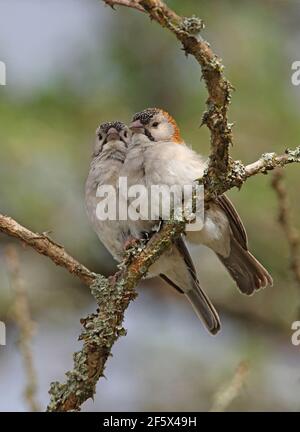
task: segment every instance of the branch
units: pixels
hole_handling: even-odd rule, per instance
[[[296,229],[293,225],[292,220],[290,206],[287,189],[284,183],[283,176],[283,172],[280,170],[275,170],[272,181],[272,185],[277,195],[279,210],[279,214],[278,219],[280,224],[282,228],[289,246],[290,252],[290,266],[297,284],[300,289],[300,240],[299,235]]]
[[[31,341],[35,331],[36,326],[31,317],[27,293],[24,284],[24,282],[20,275],[20,266],[19,259],[16,248],[12,245],[7,246],[5,256],[11,281],[11,285],[14,293],[13,316],[20,331],[20,335],[18,343],[23,360],[27,380],[24,395],[31,411],[41,411],[38,403],[36,394],[37,390],[37,378],[33,360],[33,356],[31,348]]]
[[[205,82],[209,96],[207,102],[207,110],[204,114],[202,120],[202,124],[206,124],[210,130],[211,138],[211,149],[209,169],[209,173],[211,177],[221,178],[227,173],[230,165],[229,148],[232,143],[232,125],[228,121],[228,111],[233,87],[225,77],[223,71],[224,68],[220,59],[212,50],[208,42],[205,41],[199,33],[206,27],[201,19],[194,16],[189,18],[179,16],[172,10],[161,0],[141,0],[138,2],[148,14],[151,19],[171,31],[182,44],[186,55],[191,54],[201,66],[203,78]],[[112,6],[116,4],[132,7],[133,2],[109,0],[109,4]],[[103,0],[106,4],[108,0]]]
[[[283,155],[277,155],[274,153],[267,153],[263,154],[261,158],[257,161],[251,164],[246,167],[246,176],[247,178],[253,175],[260,173],[266,174],[268,171],[273,170],[278,167],[283,167],[286,165],[293,163],[300,163],[300,146],[295,149],[296,150],[287,149]]]
[[[26,228],[10,217],[0,214],[0,232],[4,233],[19,240],[32,248],[37,252],[51,259],[55,264],[64,268],[77,277],[86,285],[91,286],[97,278],[97,274],[87,268],[66,252],[63,246],[55,242],[45,233],[35,233]],[[293,150],[286,150],[285,154],[281,155],[277,155],[274,153],[267,153],[262,155],[260,159],[250,164],[245,166],[239,161],[234,161],[225,182],[214,183],[208,172],[199,180],[205,184],[205,200],[207,201],[211,199],[215,196],[219,195],[234,187],[241,187],[248,178],[260,173],[265,174],[269,171],[279,167],[283,167],[292,163],[300,163],[300,146]],[[179,228],[175,224],[175,230]],[[163,227],[161,232],[165,230]]]
[[[300,146],[295,149],[296,150],[287,149],[284,154],[278,155],[275,153],[265,153],[256,161],[248,165],[243,165],[241,161],[232,161],[230,165],[230,169],[224,177],[220,178],[211,175],[208,169],[202,179],[198,179],[205,187],[205,200],[208,201],[234,187],[240,188],[244,183],[247,180],[251,177],[257,174],[265,174],[279,167],[284,167],[292,163],[300,163]]]
[[[209,412],[222,412],[226,411],[233,401],[233,400],[237,398],[241,391],[244,385],[249,373],[249,365],[247,361],[241,361],[237,368],[231,381],[228,385],[224,387],[217,393],[213,406]]]
[[[131,8],[136,9],[142,12],[145,12],[144,8],[139,4],[139,0],[103,0],[105,4],[109,6],[113,9],[116,9],[113,7],[117,5],[121,6],[125,6]]]
[[[50,392],[52,396],[48,411],[61,411],[78,410],[83,402],[94,395],[96,383],[103,374],[106,362],[109,356],[114,342],[122,335],[126,333],[122,326],[125,311],[130,303],[136,296],[135,287],[143,276],[147,273],[148,269],[171,244],[174,239],[184,230],[184,223],[180,222],[174,223],[166,223],[159,232],[150,239],[145,248],[138,247],[130,251],[121,267],[121,271],[107,279],[90,271],[66,252],[62,246],[57,244],[46,235],[32,232],[11,218],[0,214],[0,231],[18,239],[34,249],[39,253],[48,257],[56,264],[63,267],[76,276],[83,282],[90,287],[99,307],[96,314],[92,314],[82,321],[84,329],[79,339],[84,341],[83,349],[74,355],[74,370],[67,373],[67,380],[66,384],[53,383]]]
[[[79,338],[83,343],[83,348],[78,352],[74,354],[74,369],[66,374],[68,378],[64,384],[52,383],[50,391],[51,400],[47,411],[61,411],[78,410],[83,402],[94,396],[96,385],[99,379],[103,375],[106,362],[111,353],[112,346],[120,336],[126,335],[126,331],[122,326],[125,311],[131,301],[136,298],[135,286],[146,273],[148,269],[159,257],[165,250],[171,246],[172,242],[184,228],[184,224],[178,223],[174,226],[168,222],[160,232],[152,237],[145,248],[134,251],[127,262],[123,263],[123,269],[108,280],[99,274],[91,287],[93,295],[96,299],[99,307],[96,314],[92,314],[81,321],[84,328]]]
[[[82,403],[94,395],[96,383],[103,374],[106,363],[114,343],[125,331],[122,326],[125,311],[129,304],[136,296],[135,287],[151,266],[167,248],[171,246],[172,242],[184,229],[184,222],[166,223],[159,232],[152,237],[145,247],[139,247],[131,252],[122,265],[120,272],[108,279],[89,270],[69,255],[62,246],[55,243],[45,234],[40,235],[31,232],[10,218],[0,215],[0,231],[17,238],[34,248],[38,252],[49,257],[54,263],[65,268],[90,287],[99,307],[96,314],[89,315],[82,323],[84,328],[80,338],[83,342],[83,348],[74,355],[74,369],[67,373],[66,384],[53,383],[50,390],[51,398],[48,411],[57,411],[79,410]],[[201,66],[203,75],[208,91],[207,111],[203,117],[203,122],[209,127],[211,134],[211,152],[208,170],[201,181],[205,186],[205,199],[209,200],[235,186],[240,187],[249,177],[258,173],[264,173],[276,167],[300,161],[300,147],[281,156],[270,154],[263,155],[261,159],[253,164],[245,166],[240,162],[229,161],[229,147],[232,141],[231,126],[228,122],[227,115],[232,87],[223,74],[223,68],[219,59],[199,34],[203,27],[202,21],[197,17],[187,18],[180,17],[159,0],[122,1],[103,0],[107,5],[123,5],[147,12],[151,18],[174,33],[182,43],[186,53],[193,55]]]
[[[90,271],[68,254],[62,246],[56,243],[46,234],[40,234],[32,232],[11,218],[0,214],[0,231],[18,239],[35,250],[39,253],[48,257],[57,265],[63,267],[76,276],[84,283],[88,285],[91,285],[95,279],[96,275]]]
[[[94,395],[96,383],[104,372],[106,361],[110,355],[113,344],[125,331],[122,327],[125,312],[129,304],[136,296],[135,287],[151,266],[167,248],[171,246],[172,242],[184,229],[184,223],[178,222],[174,223],[170,222],[165,224],[160,231],[152,237],[145,247],[139,247],[131,252],[122,265],[120,272],[108,279],[94,273],[85,267],[68,254],[62,246],[57,244],[46,235],[32,232],[9,217],[0,214],[0,231],[18,239],[34,249],[39,253],[48,257],[56,264],[66,269],[90,287],[99,307],[96,314],[89,315],[82,323],[84,328],[80,338],[83,342],[83,347],[80,352],[74,354],[74,370],[67,373],[67,380],[65,384],[53,383],[50,392],[52,397],[48,409],[50,411],[59,411],[78,410],[83,402]],[[215,184],[207,173],[205,177],[206,185],[206,200],[235,186],[239,186],[250,177],[259,173],[264,173],[268,170],[294,162],[300,162],[300,148],[280,156],[272,154],[263,155],[258,161],[246,166],[237,161],[232,166],[232,170],[227,182]]]

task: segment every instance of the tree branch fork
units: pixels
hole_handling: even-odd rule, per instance
[[[85,285],[89,286],[98,306],[97,312],[82,320],[83,330],[79,338],[83,343],[83,348],[78,352],[74,354],[74,369],[66,373],[67,379],[65,384],[52,383],[50,391],[51,400],[47,410],[52,411],[67,411],[78,410],[83,402],[94,395],[97,382],[104,373],[106,362],[110,355],[113,345],[119,337],[127,333],[122,326],[125,312],[130,302],[136,298],[136,287],[139,282],[146,274],[150,266],[169,248],[176,237],[184,231],[185,224],[181,222],[168,222],[164,224],[159,232],[153,235],[146,245],[139,245],[128,253],[118,272],[114,276],[107,278],[93,272],[75,259],[60,245],[55,242],[46,234],[33,233],[10,217],[0,214],[0,232],[4,233],[19,240],[39,253],[49,258],[57,265],[64,268],[71,274],[80,279]],[[290,163],[300,162],[300,147],[294,151],[288,150],[284,155],[266,154],[252,164],[245,166],[239,161],[232,163],[232,169],[228,174],[227,182],[216,183],[207,172],[201,180],[206,185],[205,193],[206,201],[235,186],[239,187],[250,177]]]
[[[47,235],[32,232],[11,218],[0,214],[0,231],[21,241],[80,279],[85,285],[89,286],[98,306],[97,312],[82,320],[83,329],[79,338],[83,343],[82,349],[74,355],[74,363],[73,370],[66,373],[66,383],[52,383],[50,391],[51,399],[48,407],[48,411],[66,411],[79,410],[83,402],[94,395],[97,382],[104,373],[105,366],[113,345],[118,338],[127,333],[122,325],[124,314],[129,304],[136,296],[136,286],[146,274],[149,268],[171,245],[174,239],[184,231],[186,223],[171,221],[164,223],[160,231],[152,236],[146,245],[140,245],[126,254],[124,261],[120,266],[120,270],[114,276],[107,278],[93,272],[77,261],[60,245],[56,243]],[[201,181],[205,188],[205,200],[208,201],[234,187],[241,187],[248,178],[260,173],[264,174],[273,169],[300,162],[300,146],[293,150],[286,150],[285,154],[265,153],[260,159],[246,166],[239,161],[232,161],[229,155],[229,148],[232,143],[231,125],[228,121],[228,110],[231,96],[232,86],[224,76],[222,63],[199,33],[203,30],[203,22],[197,17],[190,18],[180,17],[160,0],[102,0],[108,5],[113,6],[118,5],[133,8],[148,14],[151,19],[171,31],[182,44],[185,51],[195,57],[201,67],[203,77],[208,91],[207,110],[203,117],[203,122],[209,128],[211,136],[211,151],[208,168]]]

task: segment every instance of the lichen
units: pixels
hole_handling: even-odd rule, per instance
[[[200,33],[205,27],[204,21],[194,15],[191,17],[183,17],[183,18],[180,25],[180,30],[192,36],[198,36]]]
[[[276,158],[276,153],[272,152],[270,153],[264,153],[261,157],[262,160],[267,164],[273,163],[275,156]]]
[[[91,288],[93,294],[99,306],[96,313],[88,315],[86,318],[81,320],[83,327],[79,340],[83,340],[83,348],[74,354],[73,358],[74,362],[74,369],[66,373],[67,378],[66,383],[62,384],[55,382],[51,384],[50,392],[51,398],[47,411],[73,410],[78,408],[86,400],[94,395],[95,388],[97,381],[103,374],[106,360],[110,354],[111,348],[118,337],[126,335],[126,330],[122,327],[123,315],[129,301],[135,297],[135,293],[127,287],[126,281],[122,278],[118,281],[112,278],[108,279],[98,274]]]
[[[285,153],[289,156],[289,158],[288,160],[291,162],[295,162],[299,163],[300,161],[300,146],[299,146],[293,150],[287,148]]]
[[[229,184],[232,184],[240,188],[242,185],[246,177],[246,170],[244,164],[239,160],[235,160],[237,161],[232,161],[230,165],[230,170],[228,176]]]

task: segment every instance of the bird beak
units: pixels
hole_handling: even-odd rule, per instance
[[[144,128],[144,126],[140,120],[137,120],[135,121],[130,124],[130,128],[132,131],[132,132],[136,133],[143,132]]]
[[[114,128],[113,127],[109,129],[107,133],[107,141],[119,140],[120,138],[119,132]]]

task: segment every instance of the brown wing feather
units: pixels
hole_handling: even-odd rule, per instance
[[[248,250],[248,243],[247,234],[245,228],[241,219],[237,211],[232,203],[228,197],[224,194],[216,198],[215,202],[218,203],[223,210],[226,214],[228,218],[232,232],[234,237],[242,247],[246,250]]]
[[[182,235],[175,239],[174,242],[180,254],[184,260],[187,267],[191,275],[194,280],[197,280],[197,273],[193,262],[187,247],[184,240],[183,236]]]

